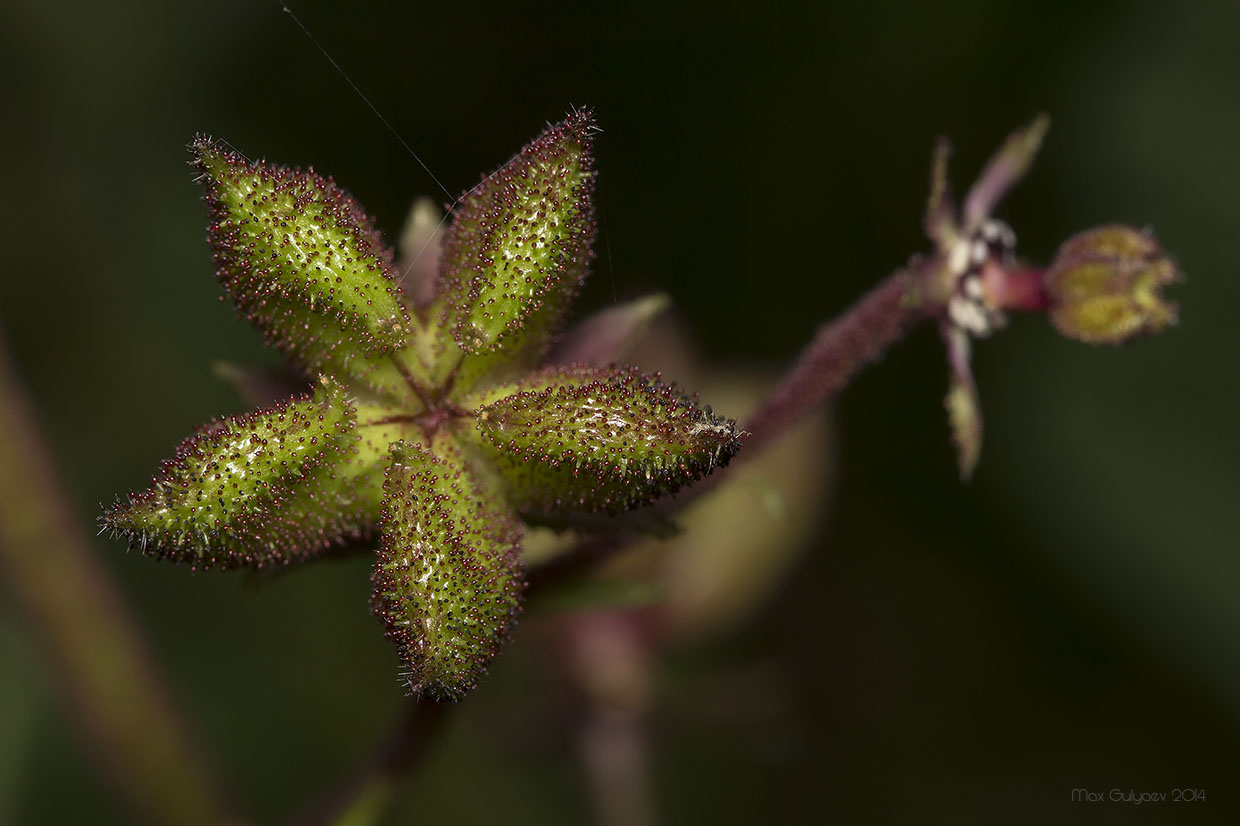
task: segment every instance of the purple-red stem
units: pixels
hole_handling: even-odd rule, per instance
[[[983,283],[989,300],[994,306],[1004,310],[1024,312],[1045,312],[1050,306],[1051,300],[1046,289],[1046,274],[1044,270],[1031,268],[1004,269],[998,266],[989,266],[982,271]]]
[[[841,316],[821,326],[792,369],[785,375],[766,401],[743,426],[747,434],[737,459],[754,456],[800,419],[843,388],[861,369],[876,359],[892,344],[899,340],[915,322],[926,317],[926,311],[921,304],[912,300],[913,279],[907,271],[901,270],[893,274],[860,299]]]

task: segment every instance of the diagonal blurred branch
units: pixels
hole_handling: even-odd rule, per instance
[[[447,711],[456,707],[456,703],[410,700],[402,719],[394,724],[353,772],[289,822],[290,826],[360,826],[377,822],[384,815],[401,783],[420,766],[431,744],[436,741]]]
[[[4,342],[0,340],[0,572],[25,627],[46,663],[48,678],[93,750],[99,769],[112,780],[138,820],[156,824],[221,824],[229,821],[214,782],[178,714],[136,624],[93,552],[64,496],[36,417],[17,382]]]

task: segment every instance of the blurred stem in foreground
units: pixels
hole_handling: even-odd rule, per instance
[[[647,635],[643,633],[641,615],[622,611],[601,611],[570,616],[564,626],[571,678],[579,698],[578,725],[578,747],[594,806],[594,822],[602,826],[649,826],[656,822],[650,789],[647,720],[653,692],[653,650]]]
[[[0,340],[0,573],[17,607],[18,616],[44,660],[51,685],[89,744],[101,773],[112,781],[138,821],[156,824],[219,824],[233,822],[199,751],[179,717],[137,625],[96,558],[72,508],[67,504],[45,441],[11,366],[6,346]]]

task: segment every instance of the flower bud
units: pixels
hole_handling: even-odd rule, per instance
[[[1177,306],[1163,300],[1159,294],[1161,287],[1183,280],[1180,271],[1163,253],[1157,241],[1149,235],[1130,227],[1115,225],[1088,230],[1073,237],[1062,245],[1046,277],[1046,287],[1051,302],[1050,315],[1055,326],[1065,336],[1091,343],[1120,343],[1141,334],[1159,332],[1177,321]]]
[[[419,306],[428,306],[436,297],[439,290],[439,274],[444,220],[441,210],[431,198],[423,197],[416,200],[409,212],[398,243],[399,255],[399,282],[402,293]]]

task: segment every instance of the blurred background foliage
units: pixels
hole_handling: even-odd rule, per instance
[[[923,330],[854,384],[837,406],[830,517],[784,586],[751,621],[708,642],[670,650],[657,671],[651,724],[654,799],[666,822],[742,823],[837,818],[847,822],[1236,822],[1240,731],[1240,574],[1236,236],[1240,218],[1240,4],[1147,2],[627,4],[299,2],[293,8],[450,190],[464,190],[573,104],[597,107],[602,237],[581,312],[658,289],[668,292],[712,365],[787,365],[815,327],[924,245],[919,226],[933,137],[949,132],[956,147],[952,176],[961,190],[1005,133],[1045,109],[1054,123],[1040,162],[1003,208],[1027,257],[1044,262],[1071,232],[1112,220],[1152,227],[1186,272],[1180,328],[1118,351],[1063,342],[1043,320],[1022,319],[978,348],[975,362],[988,429],[980,470],[970,487],[957,485],[941,402],[947,378],[937,337]],[[366,204],[392,239],[414,195],[442,193],[274,2],[15,2],[0,8],[0,74],[3,80],[0,322],[51,440],[83,525],[91,530],[100,503],[143,483],[193,424],[244,407],[209,371],[213,360],[273,363],[256,334],[219,301],[185,145],[201,129],[246,152],[331,173]],[[184,706],[242,804],[267,821],[288,813],[355,762],[400,705],[393,653],[369,613],[366,559],[311,566],[267,582],[158,565],[102,537],[95,544],[144,624]],[[401,799],[399,822],[480,822],[502,806],[507,824],[581,823],[589,808],[545,627],[526,622],[482,689],[458,710],[422,780]],[[125,822],[48,693],[17,615],[0,602],[0,823]],[[1144,792],[1203,788],[1206,802],[1174,805],[1070,804],[1076,787]]]

